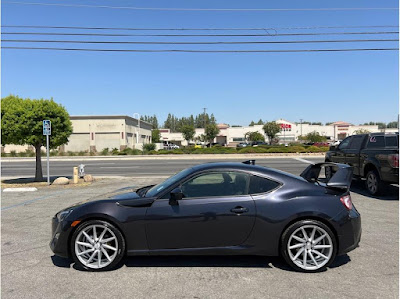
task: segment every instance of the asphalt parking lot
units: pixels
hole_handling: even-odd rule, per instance
[[[96,182],[89,186],[78,188],[40,188],[38,192],[12,193],[2,192],[2,237],[1,298],[73,298],[77,297],[94,298],[348,298],[399,298],[399,235],[398,186],[388,186],[384,196],[374,198],[366,195],[361,182],[354,181],[352,188],[352,199],[362,216],[362,224],[363,232],[360,247],[344,256],[338,257],[335,261],[325,272],[313,274],[296,273],[289,269],[281,258],[257,257],[246,256],[234,257],[126,257],[123,265],[114,271],[99,273],[84,272],[76,268],[72,261],[54,256],[48,245],[50,240],[51,218],[60,209],[81,201],[108,193],[116,189],[131,186],[137,187],[161,181],[161,177],[148,177],[143,179],[132,178],[107,179]]]

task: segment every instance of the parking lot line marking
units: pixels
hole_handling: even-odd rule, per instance
[[[304,159],[300,158],[292,158],[294,159],[304,163],[310,164],[314,164],[314,162]]]
[[[20,206],[25,205],[41,200],[49,198],[58,194],[61,194],[66,192],[69,190],[65,190],[63,191],[57,192],[50,195],[43,196],[35,199],[30,200],[17,204],[5,207],[2,207],[1,210],[2,211],[14,208]]]
[[[27,187],[23,188],[7,188],[3,189],[3,192],[26,192],[37,191],[37,188],[33,187]]]

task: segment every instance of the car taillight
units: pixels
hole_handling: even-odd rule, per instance
[[[345,207],[349,210],[353,209],[352,208],[352,204],[351,197],[350,195],[347,195],[342,197],[341,196],[340,200]]]
[[[398,168],[399,166],[399,155],[397,154],[390,154],[392,155],[388,155],[388,160],[390,165],[394,168]]]

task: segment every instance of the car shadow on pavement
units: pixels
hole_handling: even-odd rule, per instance
[[[399,186],[397,185],[386,184],[383,189],[380,195],[373,195],[369,194],[365,186],[365,181],[363,180],[353,180],[351,186],[350,191],[364,196],[373,198],[381,200],[399,200]]]
[[[276,268],[291,272],[296,272],[280,257],[248,256],[137,256],[135,257],[125,257],[112,271],[117,270],[124,266],[129,267],[226,267],[249,268]],[[54,265],[63,268],[71,268],[71,264],[75,270],[82,271],[87,271],[76,264],[75,265],[73,259],[63,258],[53,255],[51,258]],[[347,255],[338,256],[328,268],[337,268],[351,261],[350,257]]]

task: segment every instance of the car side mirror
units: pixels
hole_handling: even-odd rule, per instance
[[[178,200],[182,200],[183,196],[182,190],[179,188],[174,188],[170,193],[170,197],[169,204],[172,205],[178,205]]]

